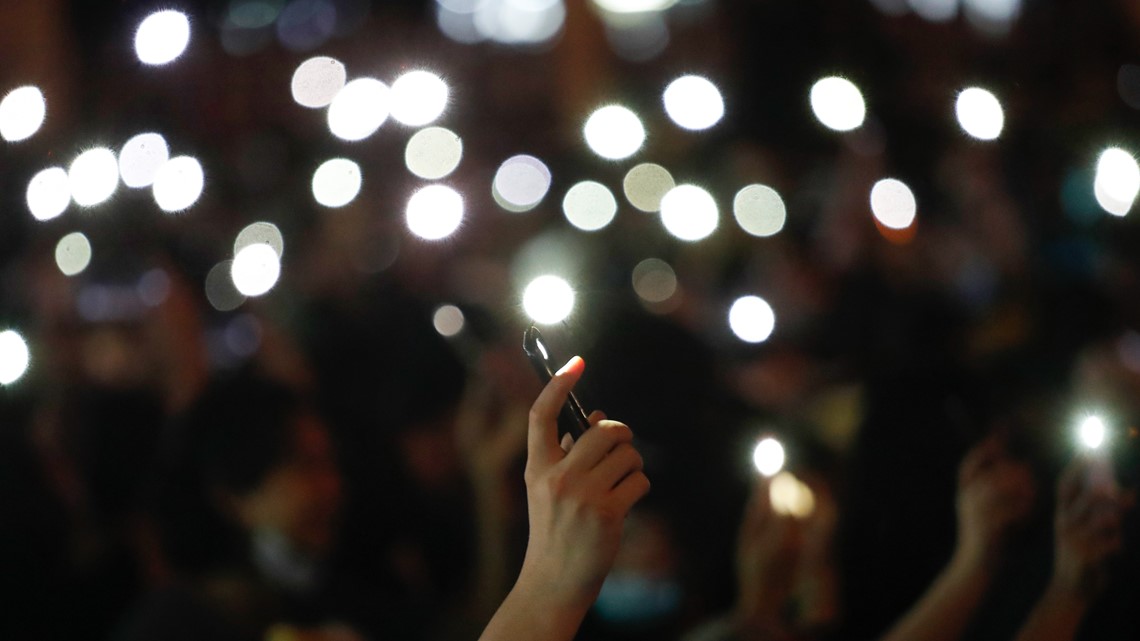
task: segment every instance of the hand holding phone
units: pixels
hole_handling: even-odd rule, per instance
[[[532,325],[524,333],[523,349],[544,386],[554,377],[556,369],[550,351],[537,327]],[[572,391],[568,396],[559,418],[559,428],[560,434],[569,433],[576,442],[590,426],[588,416],[581,403]]]

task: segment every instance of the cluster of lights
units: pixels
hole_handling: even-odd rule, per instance
[[[544,0],[537,2],[530,0],[437,0],[436,9],[437,25],[442,33],[453,40],[466,44],[490,41],[505,45],[531,47],[543,45],[551,42],[560,34],[564,26],[567,11],[564,0]]]
[[[269,292],[279,280],[284,249],[284,240],[279,228],[274,224],[262,221],[249,224],[239,232],[234,242],[232,259],[223,261],[214,266],[206,276],[205,291],[209,304],[219,311],[227,312],[237,309],[247,298],[260,296]]]
[[[449,90],[444,80],[435,74],[424,70],[409,71],[399,77],[389,86],[376,78],[362,77],[345,82],[347,76],[343,65],[334,59],[326,57],[318,57],[303,62],[295,71],[292,83],[294,98],[300,105],[312,108],[327,107],[327,121],[330,132],[336,137],[351,142],[363,140],[374,134],[390,117],[397,122],[406,126],[419,127],[438,120],[446,110],[449,98]]]

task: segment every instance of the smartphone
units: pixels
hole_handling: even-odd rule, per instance
[[[550,351],[537,327],[532,325],[524,333],[523,349],[543,384],[545,385],[555,376],[556,368]],[[587,415],[581,403],[575,394],[571,391],[560,414],[559,421],[560,438],[564,433],[569,433],[576,441],[590,426]]]

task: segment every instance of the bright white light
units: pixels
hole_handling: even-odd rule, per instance
[[[162,210],[168,212],[177,212],[189,208],[199,199],[204,187],[204,175],[201,165],[195,158],[188,156],[179,156],[171,159],[160,167],[156,174],[152,189],[155,201]]]
[[[73,276],[83,272],[89,266],[92,256],[92,247],[86,236],[80,232],[73,232],[63,237],[57,244],[55,251],[56,264],[62,273],[67,276]]]
[[[1002,107],[996,96],[987,90],[975,87],[965,89],[959,94],[956,104],[956,113],[958,121],[965,132],[971,136],[980,140],[993,140],[999,137],[1004,125],[1004,116]]]
[[[1107,434],[1107,428],[1100,416],[1087,416],[1080,424],[1078,428],[1078,437],[1083,446],[1089,449],[1098,449],[1105,442]]]
[[[758,442],[754,449],[752,459],[757,472],[767,477],[772,477],[782,470],[785,462],[785,450],[779,441],[770,437],[766,437]]]
[[[440,127],[429,127],[419,131],[410,138],[405,149],[405,162],[408,169],[415,175],[428,180],[435,180],[445,177],[455,170],[461,160],[463,147],[461,138],[450,130]]]
[[[292,76],[291,89],[293,98],[299,105],[309,108],[322,108],[328,106],[346,83],[347,75],[345,66],[338,60],[325,56],[319,56],[308,59],[299,65]]]
[[[255,243],[245,247],[235,255],[231,265],[230,274],[234,286],[243,296],[254,297],[263,295],[272,289],[279,279],[281,266],[280,258],[275,250],[267,244]]]
[[[769,487],[769,500],[773,511],[777,514],[791,516],[802,519],[809,517],[814,510],[815,504],[814,494],[809,487],[789,472],[785,471],[778,474],[773,478]]]
[[[70,191],[75,202],[80,206],[89,207],[97,205],[107,200],[115,193],[119,180],[118,164],[114,152],[105,148],[93,148],[79,155],[71,164],[68,171]]]
[[[1125,150],[1118,148],[1110,148],[1103,151],[1098,160],[1094,185],[1095,196],[1101,207],[1111,214],[1118,216],[1124,216],[1129,212],[1140,190],[1140,169],[1135,158]]]
[[[563,199],[562,207],[567,220],[576,227],[584,231],[595,231],[606,227],[615,217],[617,210],[617,202],[610,190],[603,185],[593,181],[582,181],[570,188]]]
[[[675,187],[667,192],[661,201],[661,213],[662,221],[667,231],[676,238],[690,242],[704,239],[715,231],[718,224],[719,213],[714,199],[707,191],[694,185],[683,184]]]
[[[636,14],[656,12],[660,12],[665,10],[676,4],[678,0],[593,0],[593,3],[599,8],[605,11],[617,14]]]
[[[896,179],[889,178],[880,180],[872,187],[870,198],[872,213],[879,222],[886,227],[893,229],[905,229],[913,223],[916,215],[917,204],[913,193],[906,184]]]
[[[561,322],[569,316],[573,308],[575,300],[575,295],[569,284],[562,278],[551,275],[544,275],[534,279],[525,289],[523,296],[523,307],[528,316],[538,323],[545,324],[551,324]]]
[[[670,118],[680,127],[691,130],[703,130],[711,127],[721,120],[724,114],[724,102],[721,93],[713,83],[703,77],[688,75],[679,78],[670,83],[664,91],[663,98],[665,109]]]
[[[30,180],[26,193],[26,200],[30,211],[36,220],[45,221],[58,217],[66,210],[71,201],[70,182],[67,172],[59,167],[50,167],[39,172]]]
[[[1013,20],[1020,13],[1021,0],[964,0],[964,4],[967,10],[978,17],[991,22],[1007,23]]]
[[[417,191],[409,200],[406,212],[406,218],[409,229],[416,235],[426,240],[440,240],[450,235],[457,230],[461,223],[464,211],[464,204],[461,195],[453,189],[444,185],[432,184]]]
[[[145,64],[160,65],[168,63],[179,57],[187,47],[190,35],[190,24],[185,14],[174,10],[164,10],[152,14],[143,20],[135,34],[135,48],[139,60]]]
[[[734,216],[742,229],[752,235],[762,237],[772,236],[782,230],[786,219],[786,207],[780,195],[773,189],[764,185],[754,184],[741,189],[735,196],[733,206]]]
[[[44,123],[46,112],[46,102],[42,93],[37,87],[28,85],[17,88],[9,92],[0,103],[0,136],[11,143],[27,139],[36,133]]]
[[[496,200],[503,208],[516,213],[527,211],[537,206],[548,192],[552,181],[551,172],[541,160],[529,155],[517,155],[506,160],[499,167],[493,180],[492,191]]]
[[[908,0],[911,9],[918,15],[928,21],[938,23],[951,21],[957,16],[960,0]]]
[[[598,155],[608,160],[620,160],[628,157],[637,152],[645,141],[646,133],[642,122],[634,112],[622,106],[611,105],[597,109],[587,120],[584,127],[584,136],[589,147]]]
[[[362,179],[360,167],[354,161],[343,158],[334,158],[321,164],[314,173],[311,185],[313,195],[317,202],[325,207],[334,208],[342,207],[348,204],[357,196],[361,189]]]
[[[329,106],[327,116],[330,131],[337,137],[347,141],[356,141],[365,139],[374,133],[388,117],[391,103],[391,91],[388,86],[376,79],[364,77],[356,79],[346,84],[337,94]]]
[[[837,131],[849,131],[860,127],[864,122],[866,111],[864,99],[859,89],[851,81],[838,77],[827,77],[816,82],[810,90],[810,101],[813,112],[819,121],[828,128]]]
[[[557,36],[565,23],[566,9],[563,0],[482,0],[473,7],[473,26],[479,37],[510,45],[535,45],[545,43]]]
[[[453,305],[443,305],[436,309],[433,315],[433,324],[438,333],[445,337],[451,337],[457,335],[463,328],[465,323],[465,319],[461,310],[457,307]]]
[[[677,280],[674,270],[665,261],[655,258],[649,258],[642,261],[635,266],[632,275],[633,287],[637,295],[646,302],[655,304],[665,302],[675,294],[677,287]]]
[[[233,251],[236,256],[241,250],[250,245],[259,243],[269,245],[280,258],[284,254],[284,240],[279,228],[274,224],[267,222],[256,222],[244,227],[235,238]]]
[[[133,137],[125,143],[119,155],[119,173],[124,184],[131,188],[141,188],[149,186],[154,182],[157,172],[169,159],[169,149],[166,141],[163,136],[157,133],[143,133]]]
[[[768,339],[774,330],[776,320],[773,309],[765,300],[757,296],[748,295],[737,299],[730,308],[729,315],[729,325],[734,334],[743,341],[751,343],[761,343]]]
[[[421,69],[402,74],[391,86],[391,117],[397,121],[408,126],[423,126],[439,118],[444,112],[448,103],[449,90],[447,84],[436,74]]]
[[[27,343],[21,335],[13,330],[6,330],[0,333],[0,385],[9,385],[20,379],[27,371],[30,361],[30,354]]]
[[[629,170],[623,180],[623,190],[630,203],[639,210],[647,212],[655,212],[660,210],[662,197],[675,186],[674,178],[667,169],[659,165],[651,163],[642,163]]]

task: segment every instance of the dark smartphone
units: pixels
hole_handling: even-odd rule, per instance
[[[544,385],[552,379],[556,371],[556,367],[550,351],[537,327],[532,325],[524,333],[523,349]],[[560,438],[564,433],[569,433],[576,441],[590,426],[587,415],[581,403],[575,394],[571,391],[560,414],[559,421]]]

